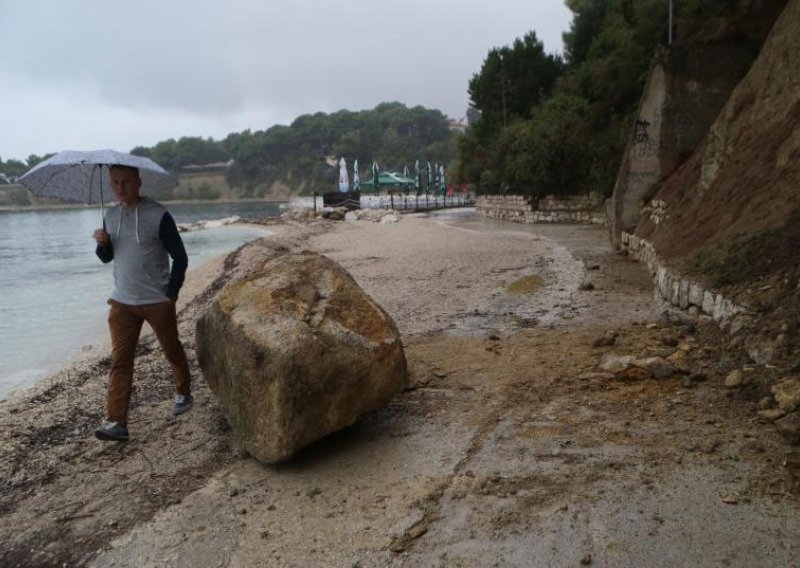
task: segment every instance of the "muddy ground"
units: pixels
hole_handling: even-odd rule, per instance
[[[103,444],[91,436],[102,415],[108,359],[98,354],[72,366],[17,400],[0,403],[0,566],[545,566],[788,566],[800,564],[800,494],[791,451],[770,426],[756,421],[752,396],[724,388],[723,377],[736,364],[715,327],[663,313],[644,268],[608,248],[605,229],[579,226],[525,226],[479,221],[468,215],[408,216],[395,225],[363,222],[273,226],[273,239],[290,248],[312,248],[335,258],[395,319],[403,335],[413,386],[383,409],[365,416],[353,426],[316,443],[287,465],[264,466],[243,453],[195,365],[193,323],[228,276],[246,272],[259,259],[259,243],[193,273],[181,304],[181,329],[195,374],[195,408],[177,419],[169,416],[172,381],[153,338],[142,341],[130,426],[132,439],[128,444]],[[599,363],[608,354],[669,357],[681,362],[676,372],[665,379],[640,378],[603,371]]]

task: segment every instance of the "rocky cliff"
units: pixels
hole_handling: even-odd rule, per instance
[[[641,100],[608,209],[610,236],[618,245],[622,231],[632,232],[639,222],[642,208],[665,179],[695,151],[706,135],[736,86],[744,77],[762,46],[770,30],[786,4],[785,0],[739,0],[735,16],[709,18],[695,17],[699,27],[678,35],[677,42],[656,54]]]
[[[752,309],[765,333],[775,335],[787,357],[796,354],[796,339],[800,332],[800,290],[798,286],[800,251],[800,0],[789,0],[750,70],[734,90],[696,151],[668,177],[640,212],[635,234],[653,244],[659,255],[675,267],[724,292],[738,303]]]

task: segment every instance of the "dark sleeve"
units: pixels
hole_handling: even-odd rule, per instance
[[[173,300],[177,300],[180,289],[184,283],[185,275],[188,264],[188,260],[182,240],[174,220],[169,212],[165,212],[161,220],[159,230],[159,237],[172,259],[172,264],[170,277],[166,292],[167,297]]]
[[[109,241],[106,247],[104,247],[98,244],[96,248],[96,254],[103,263],[107,263],[113,260],[114,256],[113,246],[109,239]]]

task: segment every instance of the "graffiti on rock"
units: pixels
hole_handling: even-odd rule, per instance
[[[632,139],[633,155],[638,158],[642,158],[656,154],[658,150],[658,145],[650,138],[649,129],[651,122],[646,120],[637,119]]]

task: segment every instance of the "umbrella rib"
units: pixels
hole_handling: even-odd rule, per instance
[[[60,174],[63,174],[63,171],[55,171],[47,178],[46,182],[42,185],[42,190],[46,189],[52,180],[54,178]],[[68,170],[80,165],[82,164],[71,164],[66,169]]]

